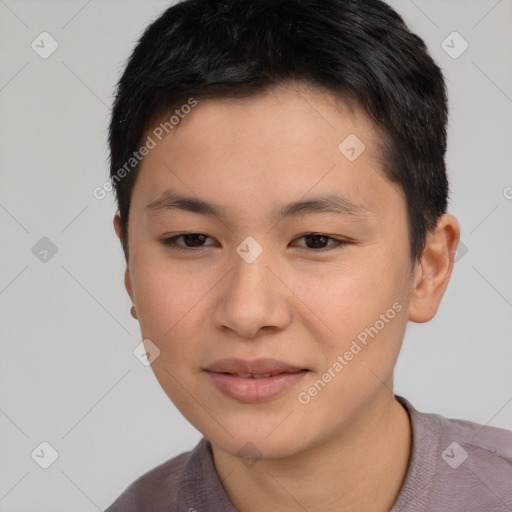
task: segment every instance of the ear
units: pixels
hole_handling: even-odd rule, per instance
[[[460,228],[457,219],[449,214],[444,214],[439,220],[435,231],[428,234],[425,247],[420,261],[416,265],[414,280],[414,288],[412,292],[408,310],[408,320],[420,323],[430,321],[435,315],[448,284],[453,268],[457,246],[460,238]]]
[[[114,229],[118,238],[122,243],[122,227],[120,215],[119,213],[116,213],[113,219],[113,223]]]
[[[128,263],[127,265],[124,278],[125,287],[129,296],[133,304],[133,291],[129,269]],[[119,213],[116,213],[113,220],[114,229],[118,238],[122,242],[123,238],[122,229],[122,225]],[[132,316],[137,319],[134,307],[132,307]]]

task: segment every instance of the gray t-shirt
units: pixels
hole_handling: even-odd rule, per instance
[[[412,447],[409,467],[400,492],[390,512],[512,512],[512,431],[486,426],[463,420],[448,419],[440,415],[421,413],[402,397],[395,395],[396,399],[404,406],[411,420],[412,434]],[[130,485],[125,492],[104,512],[238,512],[226,494],[214,466],[210,442],[203,437],[193,450],[181,454],[147,472]]]

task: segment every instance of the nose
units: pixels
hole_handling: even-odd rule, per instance
[[[237,255],[234,258],[234,266],[224,281],[214,315],[214,321],[218,328],[235,332],[239,337],[250,338],[257,337],[258,333],[284,329],[290,322],[292,317],[291,308],[291,294],[289,290],[278,277],[279,272],[275,265],[266,257],[265,252],[255,261],[249,263]]]

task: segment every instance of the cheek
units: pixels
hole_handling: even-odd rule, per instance
[[[154,336],[163,337],[175,325],[192,310],[195,304],[200,304],[200,299],[211,286],[210,283],[215,277],[206,269],[196,265],[192,269],[190,263],[174,262],[165,256],[165,252],[153,247],[153,248],[139,248],[138,252],[133,255],[133,265],[131,275],[134,298],[140,324],[144,328]]]
[[[387,256],[382,250],[373,261],[366,260],[333,269],[322,275],[296,282],[297,295],[304,298],[308,308],[301,306],[301,322],[311,322],[308,326],[317,346],[323,353],[323,372],[329,369],[336,374],[335,384],[329,387],[337,390],[333,400],[347,401],[353,389],[376,388],[381,384],[376,375],[385,381],[390,377],[400,349],[407,322],[407,288],[402,263],[392,259],[390,251]],[[343,370],[331,369],[340,355],[342,359]]]
[[[212,332],[210,294],[215,293],[215,284],[220,284],[223,271],[212,267],[196,265],[192,268],[188,265],[172,264],[157,258],[138,259],[133,279],[134,301],[143,338],[149,339],[159,347],[161,354],[153,366],[155,373],[162,372],[164,368],[176,375],[184,375],[198,365],[197,356],[209,348],[208,337]]]
[[[197,354],[201,352],[201,343],[205,338],[205,313],[201,309],[201,299],[209,288],[208,280],[193,278],[189,274],[181,273],[168,265],[158,265],[152,264],[147,266],[139,265],[140,271],[134,281],[134,297],[142,338],[149,339],[161,350],[159,356],[152,364],[153,371],[162,388],[178,408],[188,410],[190,397],[189,393],[195,394],[196,383],[191,378],[197,365]]]
[[[362,260],[341,265],[327,265],[317,272],[304,272],[294,278],[290,287],[298,298],[303,300],[295,302],[304,314],[301,318],[309,318],[315,325],[323,325],[327,336],[339,339],[347,339],[355,336],[364,328],[374,324],[381,314],[385,314],[397,301],[404,307],[404,276],[398,265],[383,265],[384,259],[382,254],[375,262]],[[389,314],[395,314],[394,309]]]

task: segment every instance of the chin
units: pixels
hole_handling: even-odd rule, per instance
[[[221,427],[213,429],[209,424],[203,431],[196,426],[210,442],[214,446],[232,456],[244,459],[281,459],[289,457],[309,448],[315,442],[309,442],[308,438],[303,429],[298,427],[285,429],[279,431],[279,427],[275,429],[276,422],[272,428],[262,423],[259,427],[240,429],[228,424],[223,425],[232,437]]]
[[[214,445],[219,449],[234,457],[239,458],[249,466],[254,464],[259,460],[264,460],[283,459],[294,455],[302,449],[295,439],[288,439],[286,444],[283,439],[277,437],[273,440],[267,439],[263,436],[248,436],[237,436],[233,438],[226,439],[225,437],[220,439],[204,436]]]

